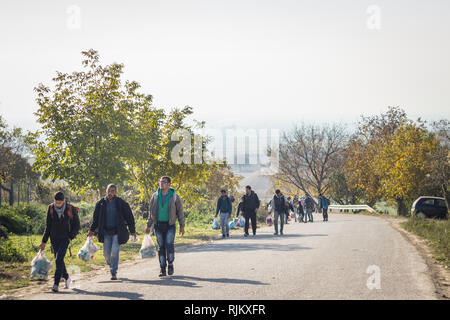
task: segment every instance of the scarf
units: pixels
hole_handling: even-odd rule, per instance
[[[54,209],[57,214],[58,214],[58,218],[61,218],[66,208],[66,201],[64,201],[64,203],[62,207],[60,208],[59,209],[56,205],[56,203],[54,203]]]

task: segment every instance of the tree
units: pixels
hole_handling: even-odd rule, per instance
[[[450,202],[450,195],[448,189],[450,182],[450,122],[447,120],[440,120],[432,123],[432,129],[435,134],[436,144],[436,148],[432,154],[430,163],[431,171],[427,176],[425,182],[425,187],[428,193],[444,197],[446,202],[447,208],[450,208],[449,204]]]
[[[98,52],[92,49],[81,53],[86,58],[82,62],[85,71],[76,71],[71,74],[57,72],[57,76],[53,78],[54,86],[53,90],[41,83],[35,88],[39,110],[35,113],[42,128],[35,133],[33,137],[34,147],[33,152],[36,157],[34,168],[42,172],[44,179],[63,179],[67,181],[72,189],[82,192],[91,189],[99,191],[105,189],[108,184],[113,182],[118,183],[124,181],[128,178],[124,158],[130,150],[128,144],[135,114],[148,110],[152,99],[151,95],[138,94],[139,83],[126,81],[123,85],[121,78],[123,65],[115,63],[105,66],[100,66]]]
[[[401,109],[397,107],[389,107],[387,112],[380,115],[366,117],[362,116],[358,124],[356,132],[351,136],[349,145],[345,156],[344,169],[345,178],[347,182],[358,194],[362,194],[369,205],[373,206],[375,202],[381,199],[383,194],[380,191],[381,172],[376,168],[376,159],[385,145],[388,144],[392,136],[399,127],[407,121],[406,113]]]
[[[347,135],[343,126],[338,125],[326,126],[303,125],[293,128],[292,132],[283,134],[283,141],[280,145],[279,174],[275,177],[282,182],[290,184],[306,193],[310,193],[310,190],[314,190],[317,194],[326,192],[329,186],[328,184],[331,174],[341,166],[341,158],[340,154],[345,148],[347,141]]]
[[[31,165],[28,160],[29,144],[28,146],[26,137],[21,128],[14,128],[10,130],[4,120],[0,115],[0,205],[2,201],[1,196],[1,190],[7,191],[9,194],[9,204],[13,205],[15,201],[14,190],[14,184],[19,183],[25,183],[29,184],[38,180],[39,178],[39,174],[32,171]],[[9,182],[9,188],[5,186]]]
[[[393,199],[397,201],[399,215],[407,215],[408,213],[405,202],[410,203],[420,195],[423,183],[426,177],[431,171],[431,157],[436,148],[437,142],[434,138],[434,135],[425,129],[422,123],[415,124],[411,121],[403,125],[395,131],[388,143],[384,145],[380,153],[373,163],[375,163],[376,173],[380,178],[380,191],[383,196],[388,199]]]

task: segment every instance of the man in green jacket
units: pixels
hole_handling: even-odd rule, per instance
[[[174,242],[176,230],[176,221],[178,217],[180,228],[180,235],[184,236],[184,229],[185,225],[184,216],[181,199],[174,189],[170,187],[171,181],[171,177],[165,176],[160,179],[160,188],[152,196],[150,202],[150,210],[147,222],[146,234],[150,233],[151,227],[154,223],[154,229],[159,249],[158,253],[160,265],[160,277],[166,276],[166,258],[168,263],[168,274],[171,275],[174,273],[174,268],[173,264],[174,258]]]

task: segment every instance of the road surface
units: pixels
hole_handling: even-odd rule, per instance
[[[285,236],[273,236],[273,227],[260,228],[255,237],[244,238],[241,230],[228,239],[214,241],[208,244],[175,252],[175,274],[162,279],[158,277],[159,265],[156,257],[139,261],[124,267],[119,267],[118,281],[111,281],[106,268],[100,275],[86,279],[84,275],[72,290],[60,289],[60,293],[51,293],[51,280],[43,292],[37,295],[26,295],[21,299],[134,299],[204,299],[208,300],[235,299],[243,300],[278,299],[437,299],[427,265],[416,249],[395,230],[389,224],[385,219],[369,216],[330,214],[328,222],[322,222],[319,214],[314,214],[316,222],[307,224],[291,222],[285,226]]]

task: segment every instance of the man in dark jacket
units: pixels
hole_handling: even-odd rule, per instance
[[[93,219],[88,237],[92,237],[97,229],[97,235],[99,242],[103,243],[103,252],[106,262],[110,266],[111,280],[117,280],[117,272],[119,260],[120,245],[127,243],[129,236],[128,228],[134,239],[136,239],[135,224],[134,218],[129,204],[124,200],[116,196],[117,187],[113,183],[107,186],[106,197],[98,201],[95,207]]]
[[[314,208],[314,203],[310,195],[308,193],[305,198],[305,210],[306,212],[305,223],[307,218],[310,221],[308,222],[313,222],[313,217],[312,213]]]
[[[283,235],[283,229],[285,222],[285,214],[287,202],[284,196],[279,189],[277,189],[273,198],[270,203],[270,209],[269,213],[275,212],[274,213],[274,227],[275,231],[274,235],[278,235],[278,218],[280,218],[280,234]]]
[[[246,194],[242,198],[243,205],[242,206],[243,213],[245,219],[244,236],[248,238],[249,220],[251,219],[253,235],[256,235],[256,227],[257,229],[256,220],[256,214],[258,209],[260,205],[260,201],[256,193],[252,189],[251,191],[251,186],[246,186]]]
[[[323,216],[323,221],[328,221],[328,207],[330,203],[330,200],[321,194],[319,194],[319,208],[323,209],[322,210]]]
[[[40,250],[44,250],[49,237],[51,240],[51,244],[55,257],[56,270],[54,276],[54,285],[52,289],[54,292],[58,292],[58,288],[61,277],[65,278],[65,288],[70,288],[70,279],[65,266],[64,260],[67,249],[71,241],[75,238],[79,231],[80,223],[78,213],[78,209],[65,200],[64,194],[61,192],[57,192],[54,196],[54,203],[50,204],[48,207],[46,223],[46,228],[43,235],[42,242],[40,246]]]
[[[222,232],[222,238],[229,237],[229,223],[228,223],[232,210],[232,204],[231,200],[227,195],[227,194],[226,190],[221,190],[221,197],[218,198],[215,217],[217,217],[217,216],[220,210],[220,220]]]

